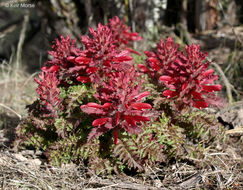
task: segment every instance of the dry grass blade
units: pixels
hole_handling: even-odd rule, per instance
[[[134,183],[127,181],[124,182],[119,180],[112,182],[114,181],[101,179],[94,182],[89,182],[89,185],[95,186],[97,188],[86,188],[90,190],[97,189],[101,190],[106,189],[111,189],[109,188],[114,187],[120,189],[140,190],[148,190],[146,189],[154,190],[158,190],[158,188],[151,186],[147,185]],[[159,188],[159,189],[163,190],[168,188]],[[102,186],[104,187],[99,187]]]
[[[25,38],[26,28],[27,30],[27,25],[29,21],[29,13],[30,15],[29,11],[27,11],[25,16],[24,17],[23,25],[22,29],[20,33],[20,37],[17,48],[16,61],[16,70],[18,71],[20,67],[21,61],[22,50]]]
[[[83,179],[84,179],[82,175],[84,174],[78,167],[72,168],[74,167],[60,168],[52,168],[49,166],[41,166],[41,168],[35,168],[28,164],[29,160],[25,162],[20,161],[15,158],[14,154],[5,152],[0,153],[0,182],[2,182],[2,189],[8,190],[9,189],[43,189],[47,190],[60,189],[68,190],[73,189],[73,190],[78,189],[83,189]]]
[[[199,182],[200,182],[202,178],[200,174],[195,174],[197,175],[194,175],[187,180],[179,184],[180,187],[185,189],[186,187],[186,189],[190,188],[195,187],[195,185],[199,184]]]
[[[243,126],[239,127],[238,127],[234,129],[228,130],[227,129],[226,134],[230,134],[243,133]]]
[[[0,106],[1,106],[7,109],[18,116],[21,121],[22,117],[22,116],[15,111],[9,107],[1,103],[0,102]]]
[[[21,161],[15,157],[17,154],[8,152],[0,152],[0,184],[2,184],[1,188],[5,190],[16,189],[32,189],[37,190],[41,189],[48,190],[55,190],[60,189],[65,190],[90,189],[121,189],[142,190],[149,189],[153,190],[162,189],[167,189],[165,188],[158,188],[147,184],[139,183],[132,182],[125,179],[115,177],[111,177],[107,179],[104,179],[95,175],[92,177],[87,177],[85,172],[86,168],[82,166],[68,165],[61,168],[57,168],[47,165],[42,165],[39,167],[34,167],[28,163],[31,163],[31,158]]]
[[[1,73],[0,71],[0,90],[1,88],[0,95],[1,99],[0,100],[0,112],[3,113],[7,111],[10,114],[14,114],[12,115],[16,116],[21,119],[22,117],[26,115],[25,106],[31,103],[34,99],[36,95],[35,96],[35,91],[36,85],[32,79],[34,75],[29,76],[23,69],[16,70],[16,65],[12,62],[6,63],[8,62],[4,61],[0,64]]]

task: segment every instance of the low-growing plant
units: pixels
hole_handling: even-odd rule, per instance
[[[217,106],[222,106],[222,102],[221,99],[216,97],[214,91],[220,91],[222,87],[221,85],[217,84],[212,85],[213,82],[218,79],[218,75],[213,75],[214,71],[213,69],[207,70],[211,62],[205,60],[207,53],[201,52],[200,50],[200,46],[194,44],[185,47],[185,53],[178,50],[179,46],[178,44],[174,43],[173,39],[170,36],[164,43],[162,39],[157,45],[157,49],[152,52],[146,51],[145,53],[148,57],[144,65],[139,63],[138,66],[142,72],[147,73],[154,83],[163,88],[163,95],[168,98],[174,100],[175,105],[177,109],[181,110],[186,107],[190,107],[192,106],[200,109],[208,107],[209,104]]]
[[[206,54],[201,52],[199,46],[193,44],[185,48],[185,53],[178,50],[179,45],[173,42],[172,38],[168,38],[165,43],[161,40],[154,51],[145,51],[147,58],[144,64],[138,64],[138,70],[134,62],[133,54],[140,55],[140,53],[130,48],[131,42],[143,39],[136,33],[132,33],[122,20],[115,16],[107,25],[99,24],[96,29],[89,28],[90,35],[81,37],[83,47],[78,48],[73,40],[69,37],[58,39],[53,43],[52,50],[48,53],[54,58],[46,62],[41,74],[35,80],[38,84],[37,92],[40,98],[31,105],[27,106],[29,115],[17,128],[15,144],[19,149],[26,148],[32,148],[42,150],[51,164],[58,165],[73,162],[77,164],[84,163],[98,174],[102,173],[121,172],[127,169],[134,169],[138,171],[143,171],[156,164],[168,163],[170,159],[182,159],[189,156],[202,157],[204,149],[211,145],[214,140],[220,138],[223,132],[216,120],[204,112],[198,111],[190,112],[191,107],[202,109],[210,104],[218,106],[220,101],[213,92],[221,90],[221,85],[211,83],[217,80],[218,76],[213,74],[213,69],[206,70],[211,62],[205,61]],[[147,90],[146,86],[151,86],[153,93]],[[159,97],[163,101],[154,101]]]

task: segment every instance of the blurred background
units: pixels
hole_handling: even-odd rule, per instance
[[[41,1],[33,0],[0,0],[0,67],[0,119],[2,125],[6,125],[5,118],[12,114],[16,118],[16,122],[26,114],[24,105],[32,103],[36,96],[35,91],[36,85],[32,80],[39,72],[42,65],[49,58],[47,52],[51,47],[53,40],[61,35],[69,35],[74,38],[79,42],[80,36],[88,34],[88,26],[96,27],[99,22],[104,24],[108,22],[110,17],[117,16],[122,17],[133,32],[138,32],[143,38],[142,42],[137,42],[134,46],[138,51],[142,51],[150,49],[155,46],[159,39],[164,39],[171,35],[182,47],[187,44],[196,43],[201,45],[202,50],[209,52],[209,58],[216,63],[216,72],[223,74],[227,78],[220,81],[224,86],[224,94],[228,102],[239,101],[243,95],[243,0],[45,0]]]

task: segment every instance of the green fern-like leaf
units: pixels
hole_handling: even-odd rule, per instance
[[[133,140],[130,140],[128,135],[125,133],[123,134],[122,135],[120,139],[119,137],[117,144],[114,149],[114,156],[119,160],[125,164],[127,164],[129,168],[134,168],[139,170],[140,171],[144,170],[143,169],[143,168],[140,162],[141,162],[139,158],[139,153],[136,144]]]
[[[93,152],[97,152],[98,150],[98,144],[94,142],[90,143],[82,142],[82,139],[79,137],[70,135],[69,137],[58,141],[58,142],[49,147],[46,154],[48,157],[50,162],[54,165],[61,166],[59,165],[64,164],[72,162],[78,164],[82,161],[88,159],[88,158]]]
[[[57,139],[57,136],[53,127],[53,126],[48,124],[48,121],[37,118],[32,115],[27,118],[18,125],[16,129],[16,135],[19,137],[15,140],[14,145],[14,146],[19,149],[24,149],[28,147],[30,148],[34,148],[45,151],[49,146],[51,144]]]
[[[86,85],[87,84],[83,84],[81,85],[71,86],[67,89],[66,93],[65,104],[66,111],[65,112],[67,115],[67,117],[70,117],[76,108],[77,109],[78,109],[80,113],[81,111],[79,107],[80,107],[80,105],[84,104],[92,100],[93,98],[94,90],[90,89],[92,88]]]
[[[89,165],[90,169],[95,172],[96,175],[107,174],[111,174],[111,173],[113,170],[113,163],[112,165],[111,160],[98,157],[97,155],[96,157],[94,157],[90,158]]]
[[[170,118],[165,115],[163,112],[158,122],[154,122],[152,125],[145,127],[152,131],[154,135],[156,140],[158,141],[160,145],[163,145],[163,151],[169,158],[173,157],[177,157],[183,154],[184,154],[184,150],[183,145],[185,141],[186,137],[184,133],[184,131],[180,126],[172,124]]]
[[[201,111],[198,111],[188,114],[182,116],[179,121],[178,124],[185,129],[185,132],[190,139],[194,142],[196,143],[201,142],[203,142],[203,144],[207,144],[211,142],[212,140],[219,139],[223,136],[224,131],[222,125],[219,123],[217,121],[213,116]]]
[[[137,135],[135,139],[134,137],[134,144],[138,145],[137,146],[137,149],[139,153],[140,159],[145,167],[146,163],[147,164],[151,166],[157,162],[165,162],[165,161],[167,157],[164,153],[163,150],[163,144],[159,143],[158,139],[154,138],[154,134],[152,130],[148,128],[145,129],[143,133]]]

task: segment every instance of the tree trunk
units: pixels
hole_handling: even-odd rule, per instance
[[[205,30],[206,28],[206,1],[204,0],[196,0],[195,13],[196,30],[196,32],[200,32]]]

